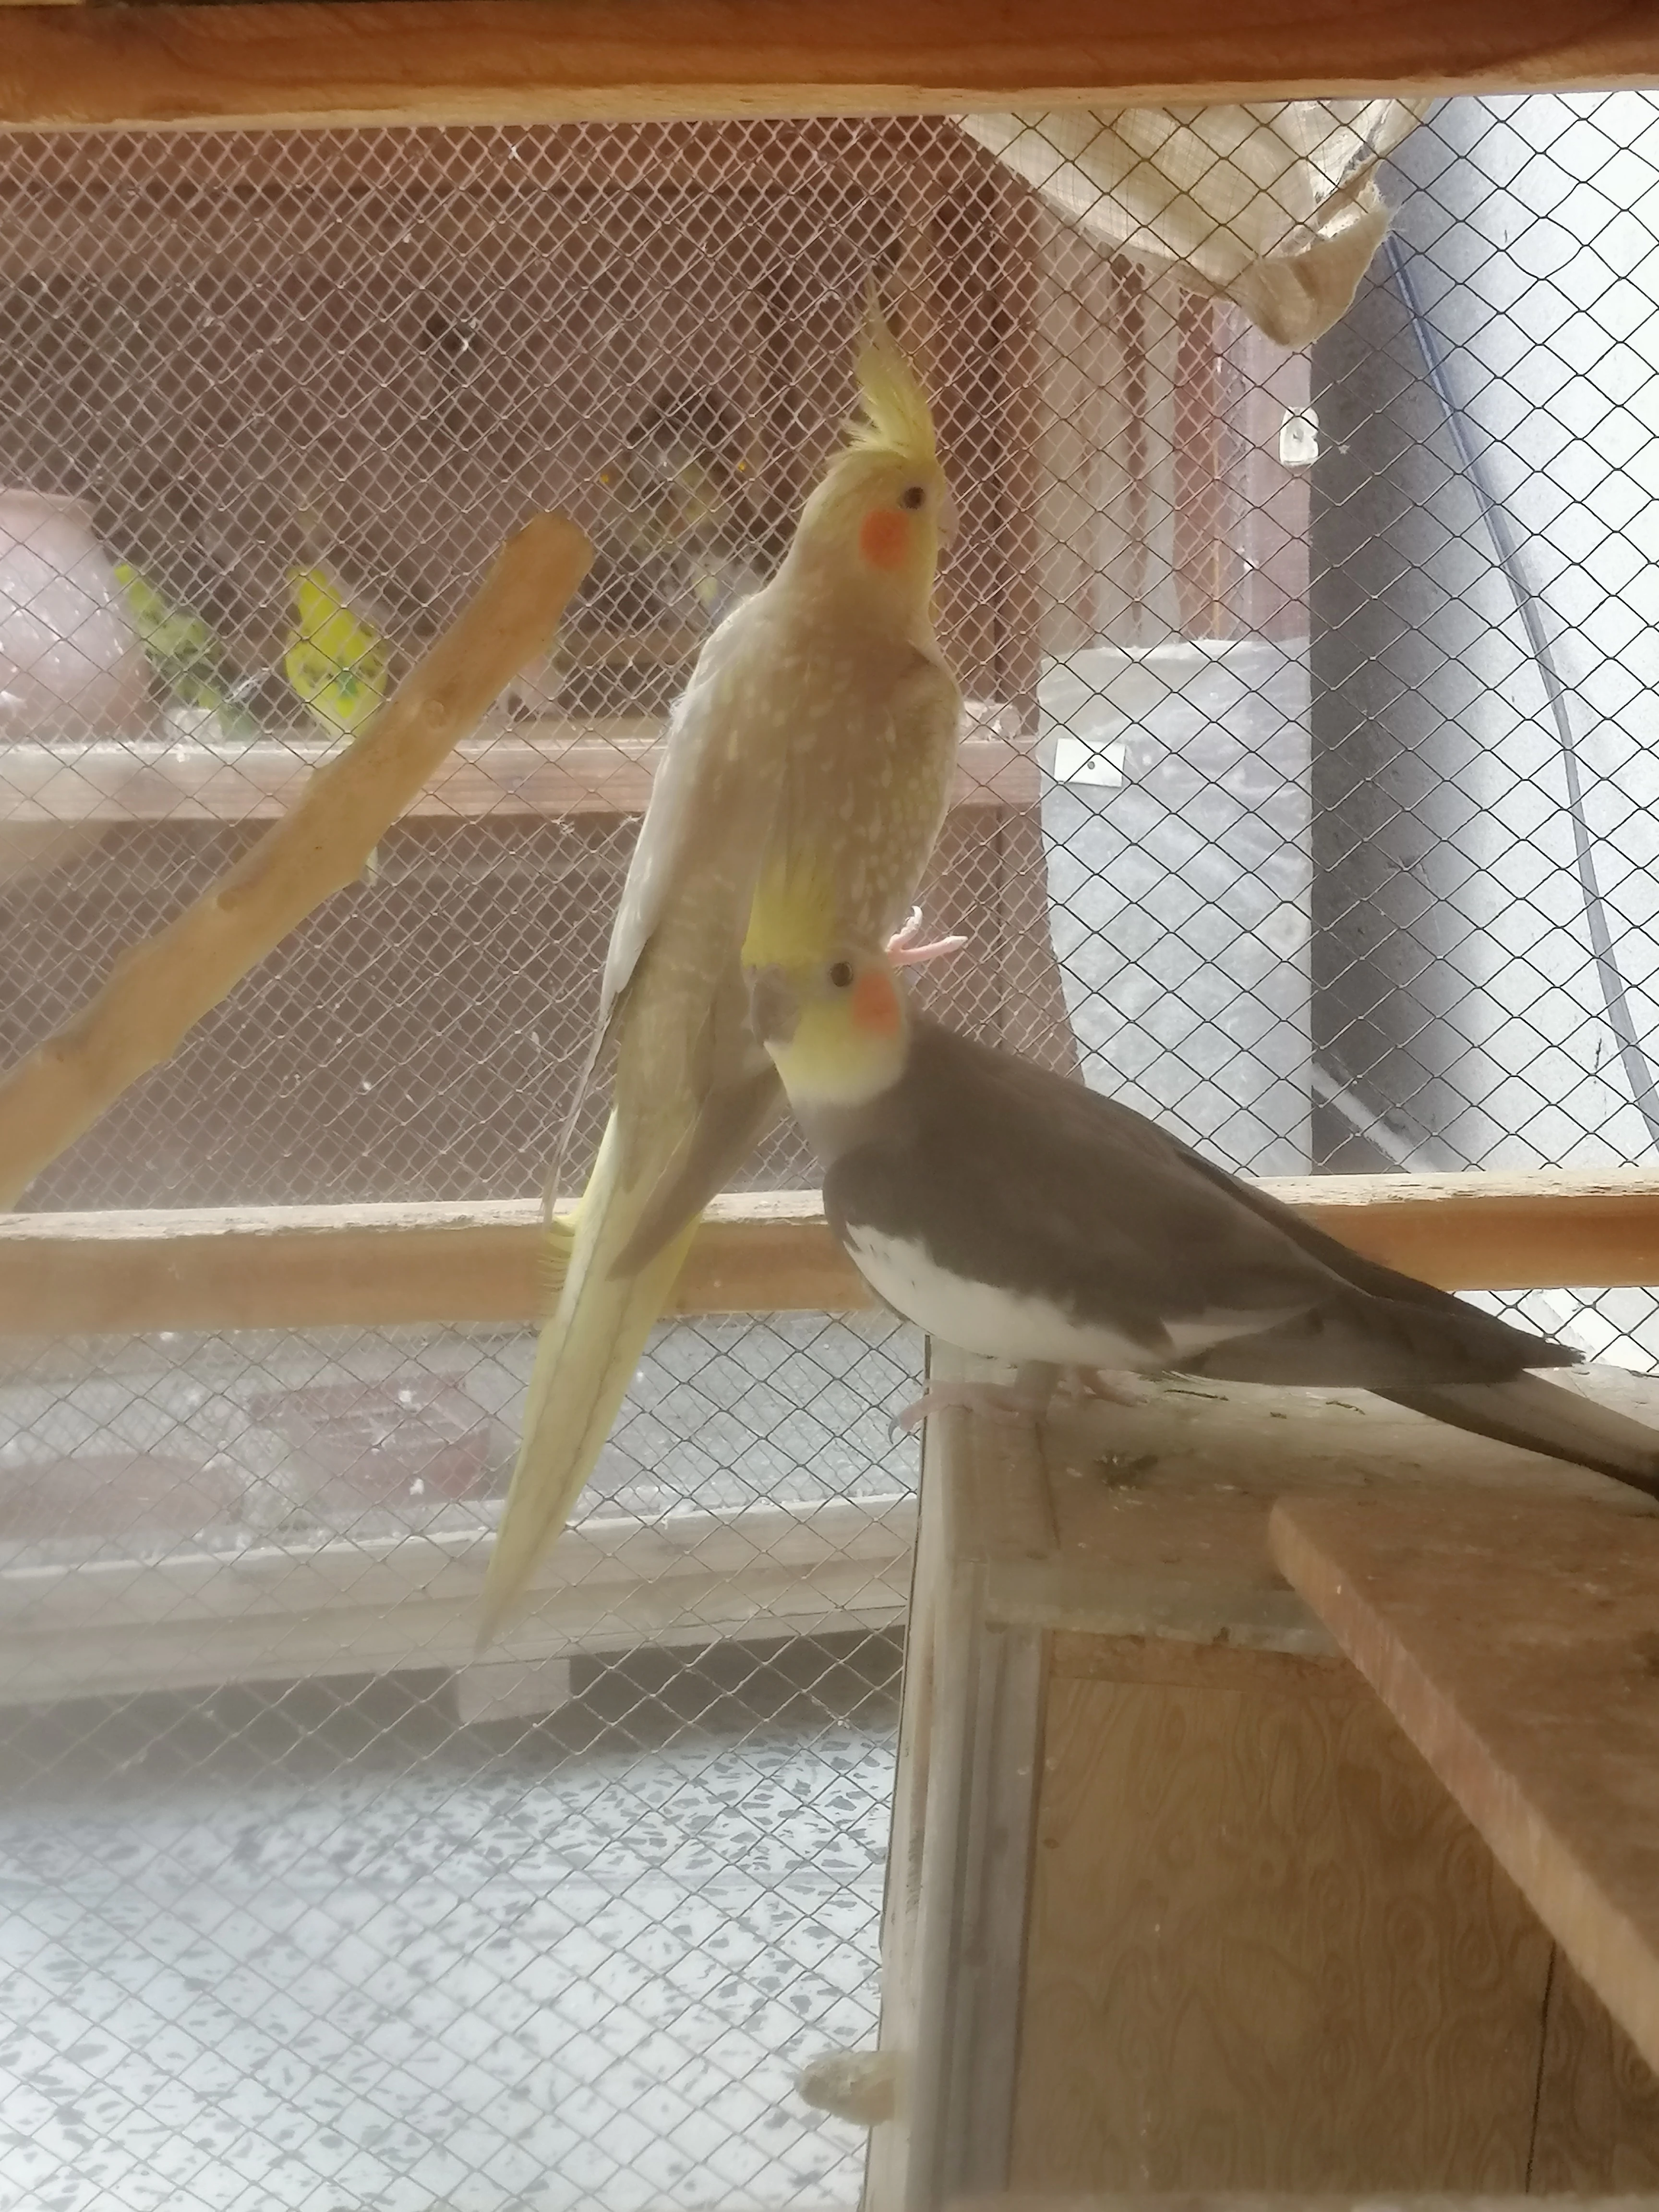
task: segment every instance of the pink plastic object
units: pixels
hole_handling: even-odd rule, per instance
[[[21,489],[0,491],[0,740],[81,739],[116,735],[148,721],[147,657],[126,610],[110,558],[98,542],[84,506],[75,499]]]

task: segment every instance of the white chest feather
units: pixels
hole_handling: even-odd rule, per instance
[[[1216,1343],[1270,1326],[1280,1315],[1218,1312],[1167,1322],[1167,1349],[1152,1351],[1101,1322],[1079,1320],[1054,1301],[961,1277],[938,1266],[920,1244],[860,1224],[848,1230],[848,1248],[861,1273],[886,1304],[933,1335],[966,1352],[1006,1363],[1039,1362],[1151,1372]]]
[[[953,1274],[937,1266],[921,1246],[860,1224],[849,1231],[849,1249],[860,1272],[887,1304],[942,1340],[966,1352],[1007,1362],[1043,1361],[1130,1370],[1164,1363],[1109,1328],[1079,1322],[1051,1300],[1014,1293]]]

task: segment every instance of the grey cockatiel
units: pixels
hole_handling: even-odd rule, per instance
[[[792,957],[756,965],[750,975],[754,1026],[773,1055],[796,1115],[824,1164],[824,1208],[833,1231],[885,1303],[945,1342],[1022,1369],[1015,1395],[963,1387],[930,1392],[917,1411],[975,1396],[1045,1406],[1061,1368],[1167,1370],[1251,1382],[1363,1388],[1463,1429],[1586,1466],[1659,1497],[1659,1433],[1528,1372],[1577,1364],[1579,1355],[1352,1252],[1269,1196],[1214,1166],[1128,1108],[909,1012],[889,962],[836,935],[811,885],[782,904],[793,912]]]
[[[865,416],[807,501],[788,551],[772,580],[731,612],[708,641],[677,708],[611,935],[593,1053],[615,1042],[616,1067],[611,1120],[577,1212],[559,1300],[536,1353],[521,1448],[487,1578],[483,1634],[493,1633],[563,1523],[605,1439],[653,1322],[665,1304],[701,1209],[739,1165],[781,1104],[776,1073],[750,1032],[740,957],[758,884],[805,871],[829,884],[836,927],[878,944],[905,918],[944,817],[955,772],[961,697],[935,644],[929,612],[939,545],[952,520],[926,399],[872,301],[857,368]]]

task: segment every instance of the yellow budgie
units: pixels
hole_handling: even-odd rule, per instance
[[[150,664],[165,683],[169,695],[179,705],[216,712],[231,735],[254,735],[258,727],[235,696],[235,680],[224,645],[210,626],[194,610],[173,604],[144,574],[124,559],[115,563],[115,573]]]
[[[961,696],[933,639],[930,610],[939,549],[953,522],[927,400],[872,297],[857,368],[864,416],[805,504],[789,550],[771,581],[729,614],[707,643],[671,721],[667,743],[611,937],[597,1035],[582,1087],[607,1043],[617,1048],[611,1120],[571,1229],[562,1285],[537,1351],[520,1450],[486,1582],[483,1641],[498,1630],[566,1521],[608,1434],[653,1325],[665,1305],[703,1205],[726,1183],[779,1108],[778,1077],[750,1031],[741,958],[759,886],[775,873],[809,869],[827,885],[842,937],[878,946],[903,922],[943,820],[955,771]]]
[[[319,726],[330,737],[354,737],[383,702],[388,687],[389,668],[384,640],[373,624],[352,611],[342,589],[320,565],[291,570],[289,574],[296,623],[284,650],[283,667],[289,684]],[[379,872],[379,847],[369,854],[363,872],[364,883],[373,885]]]
[[[354,736],[384,701],[389,680],[386,643],[372,623],[352,611],[342,589],[319,565],[289,572],[296,623],[284,651],[283,667],[291,687],[325,735]]]

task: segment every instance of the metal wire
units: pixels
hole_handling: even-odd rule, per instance
[[[40,1181],[29,1202],[59,1210],[532,1196],[568,1105],[662,716],[714,621],[770,567],[850,404],[849,349],[871,272],[933,392],[963,526],[940,580],[941,635],[974,703],[966,779],[924,895],[929,925],[973,940],[926,988],[947,1017],[1114,1091],[1240,1170],[1618,1162],[1650,1151],[1659,951],[1659,793],[1647,722],[1659,667],[1650,595],[1659,110],[1645,94],[1444,102],[1395,155],[1401,285],[1380,266],[1310,358],[1272,346],[1235,308],[1107,248],[950,118],[0,139],[0,1061],[24,1052],[244,848],[340,732],[291,673],[295,570],[319,570],[395,681],[526,510],[570,507],[601,551],[550,664],[515,690],[381,849],[374,877],[328,904]],[[472,1667],[467,1606],[510,1465],[534,1341],[526,1329],[333,1329],[0,1342],[1,1959],[21,1996],[0,2035],[0,2197],[58,2212],[823,2209],[854,2201],[864,2138],[795,2096],[801,2061],[875,2034],[878,1936],[915,1473],[888,1419],[917,1388],[922,1346],[897,1324],[801,1316],[685,1321],[659,1329],[555,1572],[533,1657],[504,1673]],[[1589,1285],[1527,1306],[1593,1351],[1649,1364],[1659,1345],[1654,1296]],[[58,622],[47,674],[20,672],[19,538]],[[751,1186],[804,1187],[811,1163],[787,1129],[750,1165]],[[155,593],[164,617],[110,580],[118,557]]]
[[[1408,262],[1395,235],[1383,240],[1390,272],[1407,307],[1431,387],[1441,404],[1462,465],[1477,494],[1481,516],[1526,631],[1559,743],[1577,874],[1603,1002],[1636,1103],[1656,1146],[1659,1146],[1659,1097],[1650,1061],[1636,1030],[1596,872],[1594,843],[1584,811],[1583,779],[1566,697],[1536,598],[1527,580],[1512,528],[1503,508],[1490,491],[1463,410],[1451,389],[1439,343],[1417,299]]]

